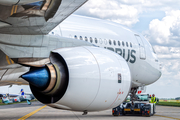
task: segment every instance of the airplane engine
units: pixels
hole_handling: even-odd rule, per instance
[[[131,86],[131,74],[128,66],[125,60],[119,55],[111,51],[104,49],[96,47],[89,47],[85,46],[83,47],[65,48],[59,49],[52,51],[50,55],[50,59],[51,63],[43,67],[37,68],[32,67],[28,73],[21,76],[30,83],[30,87],[34,95],[37,99],[43,103],[55,108],[71,110],[76,111],[93,111],[104,110],[109,109],[115,107],[124,101],[128,94]]]

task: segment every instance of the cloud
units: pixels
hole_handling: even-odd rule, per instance
[[[138,22],[138,11],[134,6],[130,6],[125,4],[120,4],[122,3],[116,0],[89,0],[85,5],[80,8],[80,10],[75,13],[84,15],[89,16],[90,16],[103,19],[109,20],[129,26]]]
[[[155,46],[154,44],[153,49],[154,47],[156,54],[157,52],[158,58],[165,59],[180,59],[180,48],[178,47],[171,47],[156,45]]]
[[[76,13],[77,14],[93,17],[99,18],[102,19],[109,20],[125,25],[130,27],[135,24],[140,20],[138,19],[141,13],[144,13],[148,11],[165,11],[178,10],[180,5],[180,2],[177,0],[135,0],[136,1],[128,0],[89,0],[86,4],[81,7]]]
[[[161,61],[163,65],[162,71],[163,75],[161,79],[163,79],[162,83],[161,84],[165,85],[180,86],[180,80],[179,82],[180,72],[180,62],[179,60],[167,59],[169,60],[165,59],[161,59]]]
[[[149,29],[146,35],[148,40],[155,45],[167,46],[178,47],[180,46],[180,14],[180,10],[174,10],[166,12],[166,16],[161,20],[155,19],[151,21],[149,25]]]

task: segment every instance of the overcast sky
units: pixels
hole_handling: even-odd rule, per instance
[[[147,87],[147,92],[151,94],[154,93],[157,97],[164,98],[171,98],[180,97],[180,39],[180,1],[178,0],[121,0],[90,0],[78,10],[74,13],[76,14],[98,18],[108,20],[119,23],[128,27],[143,34],[149,41],[153,46],[159,58],[163,65],[162,71],[163,75],[157,82]],[[19,87],[15,87],[20,90],[20,88],[25,88],[25,92],[30,92],[29,88],[25,87]],[[8,91],[8,88],[3,87],[4,91]],[[13,88],[9,88],[9,91],[13,90],[14,86]]]

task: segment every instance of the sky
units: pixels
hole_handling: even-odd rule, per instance
[[[128,27],[144,35],[148,41],[152,44],[162,64],[162,77],[156,82],[148,86],[146,92],[150,94],[154,93],[157,97],[162,98],[171,98],[180,97],[180,6],[180,1],[178,0],[120,0],[90,0],[81,7],[81,8],[77,10],[74,14],[98,18],[111,21],[116,22],[123,25]],[[0,88],[0,92],[1,91],[7,92],[8,90],[14,92],[20,91],[20,89],[24,87],[25,91],[30,92],[29,88],[25,86],[14,86],[10,88],[6,87]]]

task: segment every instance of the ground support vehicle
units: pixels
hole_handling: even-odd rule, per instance
[[[125,102],[122,104],[121,104],[118,106],[112,109],[112,114],[113,116],[126,115],[136,115],[149,116],[149,117],[155,114],[155,104],[153,103],[149,103],[149,100],[150,98],[148,94],[138,94],[137,96],[136,94],[136,99],[137,97],[136,101]]]
[[[155,111],[155,104],[151,103],[139,103],[141,102],[134,103],[134,105],[131,104],[133,103],[128,102],[130,103],[124,103],[112,109],[112,114],[113,116],[126,115],[132,114],[135,115],[150,116],[154,115]]]

